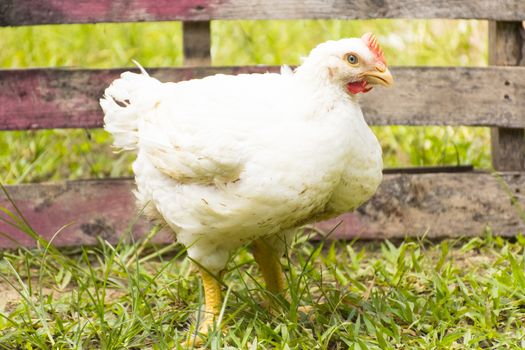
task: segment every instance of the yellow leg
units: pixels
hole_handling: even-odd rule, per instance
[[[266,288],[273,294],[279,294],[283,292],[285,288],[285,280],[279,258],[280,258],[269,244],[263,240],[257,239],[252,244],[252,253],[260,269],[266,284]]]
[[[275,295],[278,295],[283,293],[286,286],[284,275],[280,261],[280,257],[276,254],[274,249],[266,242],[262,240],[255,240],[252,244],[252,253],[260,269],[266,284],[266,288]],[[298,311],[304,314],[308,314],[312,311],[312,307],[308,306],[299,306]],[[271,299],[268,306],[271,307],[275,305]]]
[[[207,334],[209,326],[213,326],[214,321],[219,314],[222,304],[221,289],[221,285],[215,276],[208,273],[208,272],[201,268],[200,271],[204,289],[205,303],[205,308],[203,317],[201,319],[199,327],[199,333]]]
[[[198,332],[181,344],[185,348],[196,346],[197,347],[203,346],[204,342],[202,335],[206,336],[220,312],[222,303],[221,292],[221,285],[215,276],[212,275],[202,268],[199,268],[203,285],[204,291],[205,305],[204,312],[200,315],[200,319],[198,325]]]

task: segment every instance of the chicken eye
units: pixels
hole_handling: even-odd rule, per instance
[[[358,63],[358,59],[356,55],[350,54],[348,55],[347,56],[347,60],[350,64],[354,65]]]

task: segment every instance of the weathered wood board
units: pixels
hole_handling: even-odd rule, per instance
[[[119,235],[129,233],[131,225],[136,222],[131,231],[139,237],[151,227],[145,220],[139,218],[139,208],[136,207],[131,189],[131,180],[107,180],[93,180],[74,182],[60,182],[44,184],[32,184],[16,186],[8,186],[7,190],[17,207],[35,231],[48,240],[59,230],[64,226],[69,225],[56,238],[53,242],[59,246],[93,245],[97,243],[97,237],[116,243]],[[35,242],[27,235],[21,231],[4,222],[0,221],[0,233],[4,233],[12,237],[22,245],[28,247],[34,246]],[[0,193],[0,208],[6,208],[12,213],[16,212],[14,207],[7,199],[3,193]],[[0,236],[0,247],[13,247],[16,246],[5,237]],[[160,241],[167,241],[166,236],[160,236]],[[5,217],[0,210],[0,217]]]
[[[210,52],[211,48],[211,38],[210,21],[199,21],[195,22],[183,22],[183,42],[184,64],[186,67],[207,66],[211,66],[211,56]]]
[[[512,22],[497,22],[491,21],[489,24],[489,64],[503,66],[525,66],[525,30],[524,23],[520,21]],[[491,134],[491,147],[492,161],[494,168],[500,171],[525,171],[525,128],[493,128]],[[521,114],[525,115],[525,109],[523,109]]]
[[[396,87],[391,89],[378,88],[362,97],[362,104],[365,117],[373,125],[453,125],[525,127],[525,67],[456,68],[417,67],[392,67]],[[98,102],[104,90],[123,70],[119,69],[103,70],[36,69],[32,70],[0,70],[0,130],[52,128],[92,128],[102,126],[102,114]],[[248,67],[161,68],[147,70],[162,81],[181,81],[217,73],[232,74],[255,72],[278,71],[279,67]]]
[[[387,174],[376,196],[356,212],[318,224],[319,229],[328,232],[337,226],[331,238],[346,238],[359,237],[365,239],[390,238],[401,238],[407,235],[431,238],[473,236],[481,234],[488,225],[494,233],[503,236],[512,236],[525,231],[525,217],[519,217],[525,207],[525,173],[503,173],[499,178],[487,173],[468,172],[464,173],[405,174]],[[131,180],[93,180],[60,183],[8,186],[7,190],[29,222],[37,232],[48,239],[64,225],[69,224],[53,241],[58,246],[95,244],[97,235],[114,243],[120,234],[127,232],[130,226],[137,218],[138,213],[132,192],[133,184]],[[25,246],[32,246],[33,240],[0,220],[0,230]],[[145,233],[150,225],[141,218],[133,227],[132,232],[136,238]],[[156,242],[170,242],[172,237],[165,232],[156,238]],[[0,235],[0,247],[13,247],[14,243]],[[13,211],[11,204],[1,194],[0,206]]]
[[[332,1],[316,0],[269,0],[265,1],[249,0],[79,0],[1,0],[0,5],[0,26],[28,25],[41,24],[152,21],[181,20],[189,21],[200,20],[229,19],[352,19],[385,18],[458,18],[487,19],[508,21],[513,20],[522,20],[525,16],[525,2],[521,0],[470,0],[466,1],[434,0],[380,0],[355,1],[337,0]]]
[[[525,129],[521,128],[493,128],[491,131],[491,149],[492,161],[494,168],[500,171],[525,171]]]
[[[438,238],[468,236],[476,236],[482,234],[486,227],[490,226],[494,234],[505,236],[514,236],[520,232],[525,232],[525,172],[503,173],[499,176],[478,172],[469,173],[429,174],[408,175],[404,174],[386,176],[376,196],[354,213],[345,214],[341,217],[318,225],[321,230],[329,233],[336,223],[342,222],[334,231],[334,238],[355,236],[367,239],[390,238],[401,238],[407,236],[424,236],[428,238]]]

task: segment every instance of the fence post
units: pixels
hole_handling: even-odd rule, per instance
[[[525,30],[522,22],[518,21],[507,22],[497,21],[489,21],[489,65],[512,66],[525,66]],[[499,171],[525,171],[525,129],[521,128],[493,128],[491,132],[491,139],[492,161],[494,168]],[[505,99],[519,98],[518,96],[514,96],[504,95]],[[506,84],[510,84],[510,82],[500,82]]]
[[[192,22],[183,22],[183,41],[184,63],[185,66],[209,66],[211,63],[210,47],[211,49],[210,25],[210,21],[194,21]]]

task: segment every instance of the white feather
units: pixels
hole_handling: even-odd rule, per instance
[[[356,208],[374,193],[381,179],[381,150],[377,140],[365,122],[357,102],[338,86],[330,82],[322,58],[339,47],[331,41],[315,49],[296,72],[283,65],[280,74],[219,75],[177,83],[162,83],[151,77],[141,68],[142,74],[125,73],[108,88],[100,102],[105,114],[105,128],[114,135],[116,147],[137,150],[138,156],[133,166],[136,177],[138,198],[142,205],[147,205],[168,223],[182,243],[188,247],[189,255],[214,273],[223,268],[232,250],[258,237],[287,234],[294,228],[320,217],[336,215]],[[349,38],[344,47],[355,45],[356,50],[365,50]]]

